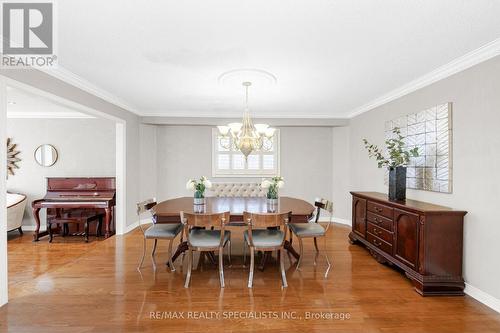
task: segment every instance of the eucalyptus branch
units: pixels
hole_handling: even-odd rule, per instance
[[[376,145],[368,143],[367,139],[363,139],[363,142],[370,158],[375,158],[379,168],[386,167],[393,168],[401,166],[407,166],[410,161],[410,157],[419,157],[418,146],[408,150],[405,146],[404,139],[399,128],[395,127],[393,130],[394,137],[389,139],[385,140],[387,155]]]

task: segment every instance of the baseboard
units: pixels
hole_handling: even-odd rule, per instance
[[[124,234],[131,232],[139,226],[139,222],[138,221],[126,227]],[[35,231],[36,227],[37,226],[32,225],[28,225],[28,226],[23,225],[22,228],[23,231]],[[150,220],[148,219],[146,219],[142,221],[143,224],[147,224],[149,220],[149,224],[150,222]],[[44,227],[39,230],[44,231],[45,231]],[[14,231],[17,230],[16,228]]]
[[[333,217],[332,220],[332,222],[344,225],[350,226],[352,225],[351,220],[339,218]],[[331,220],[327,217],[320,217],[319,222],[324,223],[324,222],[328,222]]]
[[[126,226],[124,233],[125,234],[126,234],[136,229],[139,225],[139,221],[137,221],[135,222],[130,225]]]
[[[36,230],[36,226],[32,225],[23,225],[22,228],[23,231],[34,231]],[[42,228],[39,229],[42,231]],[[44,228],[43,230],[45,230]]]
[[[480,302],[489,307],[495,311],[500,313],[500,300],[489,294],[467,283],[465,283],[465,288],[464,292],[468,295]]]
[[[136,222],[126,227],[124,234],[126,234],[134,230],[138,227],[139,227],[139,221],[136,221]],[[145,218],[140,221],[140,224],[143,225],[151,224],[151,218]]]

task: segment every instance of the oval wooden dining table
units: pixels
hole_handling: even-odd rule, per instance
[[[278,204],[270,209],[267,203],[267,199],[263,197],[207,197],[204,207],[203,213],[218,213],[230,211],[230,226],[244,226],[243,219],[243,211],[254,213],[281,213],[292,212],[292,219],[291,223],[307,223],[313,214],[315,207],[309,203],[301,199],[283,196],[278,199]],[[156,223],[180,223],[180,211],[194,213],[193,197],[181,197],[160,202],[151,209]],[[183,241],[178,247],[172,259],[174,262],[179,255],[188,250],[187,241]],[[299,258],[299,254],[294,250],[290,242],[286,239],[285,244],[285,249],[296,258]]]

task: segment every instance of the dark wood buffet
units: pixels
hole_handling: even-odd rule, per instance
[[[424,296],[435,295],[464,295],[464,281],[462,276],[463,242],[463,221],[467,212],[455,210],[445,207],[412,200],[401,202],[388,201],[386,194],[374,192],[352,192],[352,230],[349,236],[351,243],[359,242],[365,245],[375,259],[379,262],[397,266],[404,271],[406,275],[412,282],[417,292]]]

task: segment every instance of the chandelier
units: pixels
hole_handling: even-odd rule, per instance
[[[266,124],[256,124],[254,125],[250,117],[248,105],[248,90],[252,83],[250,82],[244,82],[242,83],[245,88],[246,97],[245,102],[245,108],[242,123],[230,123],[225,126],[217,126],[219,131],[219,144],[225,149],[232,149],[240,151],[245,156],[245,160],[254,151],[270,151],[272,148],[272,139],[275,133],[276,129],[270,127]]]

